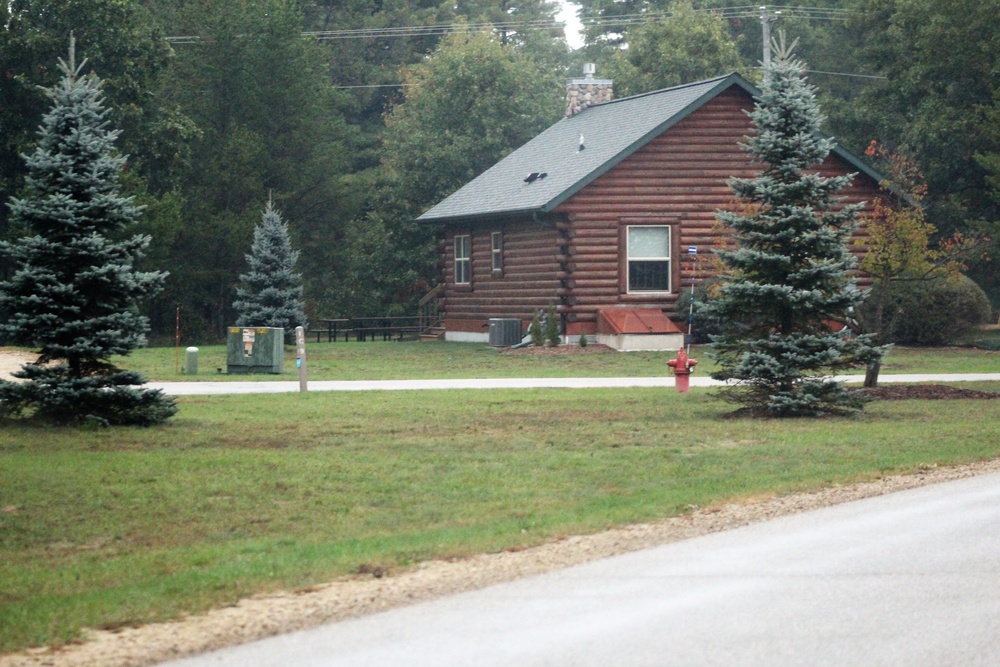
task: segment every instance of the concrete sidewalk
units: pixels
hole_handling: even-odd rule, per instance
[[[309,381],[308,391],[388,391],[470,389],[593,388],[674,387],[674,377],[620,377],[616,378],[512,378],[345,381]],[[150,382],[147,386],[154,389],[161,389],[168,395],[208,395],[262,393],[286,393],[299,391],[299,381],[221,382]],[[981,373],[977,374],[934,374],[880,375],[879,383],[932,383],[978,381],[1000,381],[1000,373]],[[689,381],[692,387],[723,386],[722,382],[706,377],[692,376]],[[843,382],[860,384],[864,379],[863,375],[838,376]]]

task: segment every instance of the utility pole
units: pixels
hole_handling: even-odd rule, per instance
[[[770,64],[771,56],[771,42],[770,29],[772,24],[776,23],[780,18],[781,12],[777,11],[771,14],[766,6],[760,6],[761,13],[760,17],[763,33],[763,63],[765,68]]]

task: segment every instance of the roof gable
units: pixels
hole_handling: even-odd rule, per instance
[[[551,211],[652,140],[721,93],[735,86],[755,97],[760,91],[741,76],[734,74],[626,98],[590,107],[572,117],[562,119],[516,150],[419,217],[420,221],[450,221],[522,213],[545,213]],[[833,151],[853,167],[879,181],[882,177],[850,152],[838,147]]]

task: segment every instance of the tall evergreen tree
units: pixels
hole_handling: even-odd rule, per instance
[[[246,257],[250,270],[240,276],[241,285],[236,290],[237,299],[233,305],[238,313],[237,326],[263,326],[285,328],[286,340],[292,337],[297,326],[307,326],[304,312],[302,278],[294,269],[299,253],[292,249],[287,226],[269,199],[260,223],[256,226],[251,251]]]
[[[720,364],[713,378],[736,382],[724,391],[724,396],[758,415],[791,416],[852,412],[863,406],[860,396],[828,376],[844,368],[871,363],[882,353],[866,336],[848,337],[832,332],[828,322],[841,319],[860,302],[861,293],[853,288],[850,272],[857,262],[847,247],[860,208],[857,204],[838,207],[836,193],[851,182],[853,175],[829,178],[808,170],[818,167],[833,147],[833,141],[818,134],[822,118],[813,87],[803,80],[804,63],[794,58],[782,39],[775,45],[778,56],[765,71],[761,92],[751,116],[757,131],[744,146],[765,168],[757,179],[733,179],[729,184],[741,206],[737,212],[719,211],[718,220],[731,231],[737,247],[717,253],[726,270],[719,298],[708,305],[711,315],[726,323],[722,334],[713,338],[712,355]]]
[[[32,407],[38,416],[60,422],[74,422],[92,418],[105,423],[145,425],[160,422],[177,412],[172,400],[155,391],[136,388],[146,381],[137,373],[119,370],[110,363],[111,355],[123,355],[144,344],[148,321],[139,312],[139,301],[159,290],[166,274],[139,271],[135,267],[150,239],[146,236],[124,234],[140,217],[140,210],[130,198],[120,196],[119,181],[126,158],[116,153],[114,143],[119,131],[110,129],[97,75],[80,76],[85,63],[76,66],[72,42],[68,64],[60,59],[61,81],[47,92],[53,107],[44,117],[34,153],[25,157],[28,168],[26,197],[10,202],[12,217],[33,235],[0,245],[0,252],[14,258],[17,267],[11,279],[0,284],[0,309],[9,314],[0,328],[12,342],[40,348],[39,359],[16,374],[24,383],[0,382],[0,414],[19,414]]]

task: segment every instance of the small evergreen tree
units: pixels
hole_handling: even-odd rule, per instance
[[[528,333],[533,345],[538,346],[543,346],[545,341],[540,312],[535,312],[531,322],[529,326]]]
[[[294,269],[299,253],[291,248],[287,225],[269,200],[260,223],[256,226],[251,251],[246,257],[250,270],[239,277],[243,284],[236,289],[237,299],[233,304],[238,313],[237,326],[278,327],[285,329],[286,340],[293,340],[295,327],[306,325],[301,274],[295,273]]]
[[[548,344],[553,347],[560,345],[561,341],[559,322],[554,307],[550,306],[547,311],[544,332],[544,336]]]
[[[722,333],[713,337],[712,352],[720,367],[711,377],[736,383],[722,391],[724,396],[758,415],[787,416],[845,413],[862,409],[862,397],[828,376],[840,370],[873,362],[882,354],[867,336],[850,337],[832,332],[830,321],[842,321],[850,309],[858,305],[862,293],[853,288],[850,272],[857,263],[847,246],[861,206],[853,205],[836,208],[836,193],[851,182],[853,175],[830,178],[806,171],[821,164],[834,144],[818,134],[822,118],[812,86],[803,81],[804,64],[792,56],[782,37],[775,45],[778,56],[765,71],[761,92],[751,116],[757,131],[744,146],[764,167],[763,173],[755,179],[733,179],[729,184],[741,206],[737,212],[719,212],[718,219],[733,232],[736,248],[717,251],[724,268],[724,282],[717,298],[709,302],[710,316],[722,324]]]
[[[137,388],[146,381],[140,374],[121,370],[110,364],[111,355],[124,355],[144,344],[149,322],[139,312],[139,301],[160,290],[166,273],[137,271],[136,266],[151,239],[141,235],[125,236],[126,230],[137,222],[141,211],[130,198],[119,195],[119,180],[126,158],[116,153],[113,145],[119,131],[109,129],[98,76],[80,74],[85,63],[76,66],[72,40],[68,64],[60,59],[61,81],[46,91],[53,108],[44,116],[35,153],[24,157],[28,168],[25,196],[10,203],[13,220],[27,228],[29,236],[0,245],[0,253],[11,256],[17,266],[10,280],[0,283],[0,309],[8,314],[0,329],[10,342],[40,348],[39,358],[14,375],[24,383],[0,382],[0,415],[18,415],[32,409],[37,417],[63,423],[90,421],[105,424],[155,424],[177,412],[173,400],[156,391]]]

